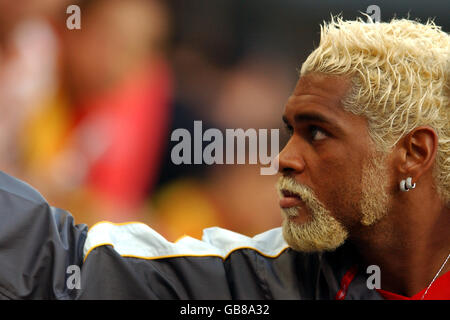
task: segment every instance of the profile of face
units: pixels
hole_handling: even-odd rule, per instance
[[[388,155],[377,151],[369,135],[366,119],[346,111],[342,107],[341,102],[351,87],[351,79],[349,77],[311,73],[301,77],[286,104],[283,118],[290,135],[289,140],[279,156],[279,171],[281,176],[277,184],[283,218],[283,235],[286,241],[294,250],[308,252],[333,250],[339,247],[351,236],[353,231],[373,225],[387,215],[392,193],[389,192],[393,182],[389,180]]]

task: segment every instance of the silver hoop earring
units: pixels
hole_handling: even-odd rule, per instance
[[[406,192],[410,190],[410,189],[414,189],[416,187],[416,183],[412,184],[412,177],[409,177],[405,180],[401,180],[400,185],[400,190],[404,192]]]
[[[409,176],[406,180],[406,188],[410,189],[414,189],[416,185],[415,182],[412,186],[412,178],[410,177]]]

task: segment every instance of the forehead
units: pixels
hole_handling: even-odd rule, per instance
[[[302,76],[299,80],[293,92],[289,98],[286,107],[298,109],[296,108],[306,107],[309,105],[314,105],[316,111],[321,111],[330,113],[336,116],[342,116],[344,112],[341,105],[341,101],[348,92],[351,87],[351,79],[346,76],[326,75],[324,74],[313,73]]]
[[[356,115],[345,110],[342,106],[342,101],[348,93],[352,86],[352,82],[350,76],[338,75],[329,75],[317,73],[312,73],[302,76],[298,81],[292,94],[288,99],[285,108],[284,118],[291,121],[297,114],[311,112],[321,115],[333,121],[336,125],[340,125],[344,127],[362,127],[367,128],[367,120],[362,116]]]

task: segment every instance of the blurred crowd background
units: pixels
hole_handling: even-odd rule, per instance
[[[342,13],[344,18],[354,19],[371,4],[380,5],[382,21],[395,16],[421,18],[434,17],[437,24],[448,30],[449,7],[446,1],[374,1],[359,1],[233,0],[0,0],[0,170],[24,180],[39,190],[52,205],[69,210],[78,222],[90,225],[102,220],[117,222],[140,221],[148,224],[172,241],[185,234],[199,238],[204,227],[221,226],[250,236],[280,225],[281,219],[274,187],[277,177],[260,175],[260,165],[173,165],[169,154],[175,142],[170,142],[170,134],[177,127],[193,131],[193,120],[203,120],[203,128],[281,129],[281,114],[286,100],[296,83],[298,67],[319,41],[319,24],[332,14]],[[76,3],[81,9],[81,30],[68,30],[66,7]],[[280,148],[287,137],[282,135]]]

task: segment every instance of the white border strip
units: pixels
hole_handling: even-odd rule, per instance
[[[275,257],[288,247],[282,236],[281,228],[276,228],[257,235],[252,238],[224,229],[217,227],[208,228],[203,230],[203,236],[201,240],[186,236],[177,242],[174,243],[167,240],[154,230],[148,226],[142,223],[115,224],[108,222],[102,222],[95,225],[89,230],[86,241],[84,246],[83,255],[85,259],[94,248],[105,245],[112,245],[115,251],[122,256],[129,256],[147,259],[153,259],[164,258],[172,256],[217,256],[224,259],[233,251],[239,248],[250,248],[270,257]]]

